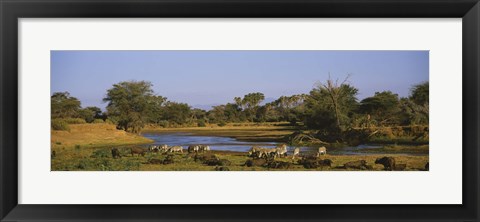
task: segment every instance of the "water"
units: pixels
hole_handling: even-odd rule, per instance
[[[226,137],[212,136],[197,136],[187,133],[146,133],[142,136],[154,140],[154,145],[165,144],[172,146],[177,145],[187,147],[190,145],[195,145],[200,144],[205,145],[209,145],[212,150],[237,151],[241,152],[245,152],[249,150],[254,145],[271,148],[276,147],[276,143],[264,142],[249,142],[239,141],[233,138]]]
[[[153,146],[154,145],[166,144],[170,146],[182,146],[186,148],[190,145],[202,144],[203,145],[209,145],[212,150],[246,152],[253,146],[258,146],[270,148],[276,147],[279,143],[273,142],[248,142],[236,140],[235,138],[215,136],[198,136],[188,133],[144,133],[143,136],[150,139],[154,140]],[[377,155],[381,153],[370,153],[358,152],[362,149],[367,149],[384,148],[380,145],[363,145],[352,147],[329,148],[327,153],[338,155]],[[300,147],[302,153],[313,153],[317,151],[319,147]],[[294,147],[288,147],[288,152],[292,153]]]

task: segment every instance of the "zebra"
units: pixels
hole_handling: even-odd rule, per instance
[[[327,150],[326,147],[323,146],[318,148],[317,157],[321,155],[326,155],[327,154]]]
[[[188,153],[198,152],[200,150],[200,146],[198,145],[192,145],[188,146],[188,150],[187,148]]]
[[[167,144],[163,144],[159,146],[158,147],[161,152],[168,152],[169,148]]]
[[[293,158],[294,160],[295,156],[300,156],[300,148],[296,147],[293,152],[292,160]]]
[[[287,154],[287,146],[286,144],[282,144],[280,145],[275,148],[276,149],[276,153],[280,158],[282,155],[286,156]]]
[[[183,153],[183,147],[181,146],[174,146],[170,148],[169,151],[173,153],[174,152],[178,152]]]

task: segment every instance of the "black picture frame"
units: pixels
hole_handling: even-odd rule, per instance
[[[262,221],[266,220],[277,221],[418,221],[479,221],[479,214],[479,133],[479,58],[480,6],[477,0],[276,0],[120,0],[116,1],[100,0],[0,0],[1,55],[0,62],[1,71],[0,80],[0,179],[0,215],[1,221],[134,221],[149,221],[153,220],[170,221]],[[451,17],[462,18],[463,50],[463,148],[463,204],[459,205],[63,205],[28,205],[18,204],[18,161],[17,157],[18,135],[18,22],[18,18],[78,18],[168,17],[210,17],[215,18],[238,17],[281,18],[301,17],[398,18],[438,18]]]

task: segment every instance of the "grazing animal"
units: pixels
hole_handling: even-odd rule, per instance
[[[353,161],[345,163],[344,166],[345,169],[367,169],[367,165],[365,164],[368,163],[364,160],[360,160],[356,161]]]
[[[194,157],[194,161],[197,162],[197,161],[204,162],[208,160],[209,160],[213,159],[218,161],[219,158],[216,155],[212,154],[196,154]]]
[[[183,147],[181,146],[174,146],[170,148],[169,151],[173,153],[174,152],[178,152],[183,153]]]
[[[163,144],[159,146],[158,145],[159,151],[164,152],[162,153],[168,152],[169,148],[167,144]]]
[[[112,157],[113,159],[120,158],[121,158],[120,151],[116,148],[112,148],[111,151]]]
[[[244,166],[250,167],[259,166],[265,166],[263,165],[267,164],[267,160],[263,159],[251,159],[247,160],[244,164]]]
[[[192,145],[188,146],[188,150],[187,148],[188,153],[192,153],[197,152],[199,151],[200,147],[199,145]]]
[[[253,157],[257,155],[255,154],[260,151],[262,148],[257,146],[252,146],[249,151],[248,154],[249,157]]]
[[[137,154],[139,157],[140,155],[144,156],[146,152],[146,150],[138,147],[132,147],[131,150],[131,154],[133,158],[134,154]]]
[[[390,171],[394,170],[395,166],[395,159],[392,157],[384,157],[380,158],[377,158],[375,162],[375,164],[382,164],[384,166],[384,170]]]
[[[277,156],[277,148],[266,148],[255,146],[253,146],[249,151],[249,157],[260,158],[268,158],[272,156],[273,155]]]
[[[261,158],[268,158],[272,156],[276,157],[277,155],[277,149],[275,148],[265,148],[260,151],[258,156],[256,157]]]
[[[291,164],[287,162],[277,161],[272,161],[274,162],[270,162],[265,165],[267,168],[280,169],[289,169],[291,165]]]
[[[324,155],[328,154],[327,153],[327,151],[326,147],[319,147],[318,149],[317,156]]]
[[[296,158],[295,157],[300,155],[300,148],[296,147],[293,152],[292,159]]]
[[[228,160],[226,159],[222,159],[214,158],[213,159],[209,159],[205,161],[204,160],[204,164],[211,166],[230,166],[231,164],[232,163]]]
[[[207,145],[199,145],[199,151],[202,152],[210,151],[210,147]]]
[[[394,166],[394,170],[397,171],[404,171],[406,168],[406,164],[397,164]]]
[[[425,171],[429,171],[429,162],[427,162],[425,166]]]
[[[331,166],[333,162],[332,160],[328,159],[323,159],[325,160],[320,160],[318,161],[318,165],[324,167],[322,166],[326,166],[331,167]]]
[[[309,169],[317,168],[319,165],[318,160],[316,156],[306,156],[302,158],[302,159],[298,161],[298,165],[299,164],[304,166],[304,168]]]
[[[305,167],[304,168],[308,169],[312,169],[320,167],[331,167],[333,161],[329,159],[319,160],[318,160],[316,156],[307,156],[303,158],[297,162]]]
[[[216,168],[215,166],[215,171],[229,171],[231,170],[227,167],[223,166],[217,166]]]
[[[282,157],[282,155],[285,156],[287,155],[287,146],[286,144],[282,144],[280,145],[275,148],[276,156]]]
[[[149,146],[148,149],[150,152],[158,152],[159,151],[159,147],[155,145],[151,145],[153,146]]]

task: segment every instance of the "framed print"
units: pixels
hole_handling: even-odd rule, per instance
[[[281,221],[302,220],[335,221],[388,220],[392,221],[431,220],[478,221],[478,46],[479,6],[477,1],[375,1],[260,1],[256,2],[218,1],[84,1],[39,1],[2,1],[1,112],[1,221],[33,220],[164,220]]]

